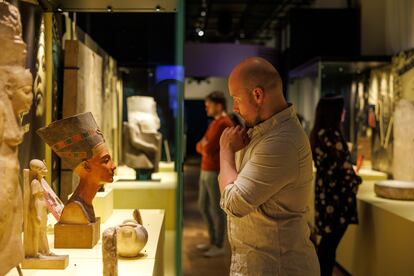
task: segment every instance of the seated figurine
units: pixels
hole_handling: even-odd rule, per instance
[[[124,122],[123,129],[124,151],[123,158],[124,164],[136,170],[136,179],[150,179],[152,172],[158,172],[158,166],[161,156],[161,149],[162,135],[157,131],[160,127],[160,121],[156,112],[156,104],[152,97],[134,96],[128,98],[128,122]]]
[[[94,119],[92,113],[88,112],[53,122],[49,126],[39,129],[37,132],[41,137],[63,161],[67,163],[80,178],[79,184],[73,194],[65,205],[59,221],[60,223],[69,224],[83,224],[94,223],[96,220],[92,202],[99,189],[106,183],[113,181],[114,172],[116,168],[112,160],[102,134],[98,128]]]

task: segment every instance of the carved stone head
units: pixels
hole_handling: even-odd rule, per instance
[[[34,160],[31,160],[29,165],[31,170],[38,174],[39,175],[43,177],[47,175],[48,172],[46,164],[42,161],[37,159],[32,159]]]
[[[0,66],[0,92],[6,93],[2,96],[7,96],[10,100],[15,114],[18,115],[29,111],[31,107],[33,98],[32,85],[33,80],[30,71],[20,66]]]
[[[88,177],[100,182],[112,182],[115,168],[104,139],[103,135],[98,128],[92,113],[89,112],[80,114],[53,122],[48,126],[37,130],[38,134],[67,165],[76,173],[81,177]]]

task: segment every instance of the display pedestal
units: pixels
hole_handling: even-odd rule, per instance
[[[414,234],[414,201],[391,200],[378,197],[374,194],[374,181],[368,181],[362,183],[359,188],[357,196],[357,200],[359,223],[358,225],[349,225],[336,251],[337,262],[349,273],[354,276],[364,276],[368,275],[383,276],[395,275],[402,276],[413,276],[414,264],[412,256],[414,245],[413,232]]]
[[[159,172],[174,172],[175,168],[174,167],[174,162],[165,162],[161,161],[159,164]]]
[[[25,269],[64,269],[68,266],[69,260],[69,256],[67,255],[57,255],[53,256],[48,256],[41,258],[25,258],[22,263],[22,268]]]
[[[173,172],[163,172],[153,173],[153,178],[161,179],[159,182],[151,181],[135,181],[134,179],[127,181],[127,177],[131,175],[129,172],[134,171],[131,169],[125,169],[125,166],[123,170],[118,171],[119,176],[124,180],[108,184],[105,186],[113,189],[114,195],[114,209],[165,209],[166,221],[165,226],[167,230],[175,230],[176,210],[176,199],[177,177],[177,173]]]
[[[69,224],[59,223],[55,224],[54,231],[54,244],[55,248],[92,248],[96,245],[100,238],[100,219],[101,218],[97,217],[95,223],[83,224]]]
[[[147,230],[149,234],[147,243],[141,252],[141,256],[134,258],[118,258],[118,275],[163,276],[165,230],[164,223],[165,215],[164,210],[140,210],[143,221],[143,225]],[[22,273],[26,276],[94,276],[103,275],[102,254],[102,243],[99,241],[97,245],[92,249],[53,249],[53,235],[49,234],[48,236],[52,251],[57,254],[70,254],[69,265],[63,270],[37,269],[24,269]],[[118,225],[127,219],[131,219],[133,211],[132,209],[126,210],[119,210],[115,209],[111,217],[101,227],[102,231],[110,227]],[[19,276],[15,268],[5,275],[10,276]],[[174,246],[168,248],[169,252],[174,252]],[[173,240],[176,238],[173,233],[169,238]],[[168,273],[164,276],[175,275],[172,273]],[[174,260],[173,256],[167,255]]]
[[[103,192],[98,192],[92,202],[92,204],[94,208],[95,216],[101,218],[101,223],[105,223],[110,216],[112,215],[113,211],[113,200],[114,202],[113,192],[112,188],[109,188],[105,187],[105,191]]]

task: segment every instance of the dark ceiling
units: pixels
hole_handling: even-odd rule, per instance
[[[175,13],[77,13],[77,23],[81,29],[90,35],[105,51],[116,59],[119,66],[128,67],[142,67],[153,66],[161,64],[174,64],[175,60]]]
[[[270,39],[274,36],[275,29],[282,25],[287,14],[291,8],[304,7],[310,4],[314,0],[186,0],[186,39],[192,41],[217,42],[233,42],[237,40],[252,43],[262,43]]]

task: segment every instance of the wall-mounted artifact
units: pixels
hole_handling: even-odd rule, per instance
[[[26,45],[22,39],[22,30],[20,14],[17,8],[9,3],[4,1],[0,1],[0,43],[1,47],[0,56],[0,63],[3,67],[3,65],[15,66],[20,66],[24,67],[26,63]]]
[[[56,255],[50,251],[47,236],[48,204],[46,200],[47,191],[43,187],[49,186],[45,179],[48,171],[46,166],[42,160],[33,159],[30,163],[30,169],[24,169],[24,176],[23,195],[24,201],[24,242],[25,258],[22,263],[22,268],[29,269],[63,269],[67,267],[68,263],[68,255]]]
[[[401,99],[396,106],[394,114],[395,121],[394,128],[394,148],[393,177],[395,180],[408,181],[414,181],[414,102],[405,99]]]
[[[102,239],[103,269],[103,276],[114,276],[118,275],[117,262],[117,256],[128,258],[132,258],[139,257],[142,250],[145,246],[148,240],[148,233],[143,224],[139,210],[135,209],[133,213],[134,219],[125,220],[121,225],[114,227],[110,227],[103,232]]]
[[[22,39],[22,33],[20,15],[16,7],[4,1],[0,1],[0,43],[1,47],[0,56],[0,177],[1,181],[0,194],[0,275],[4,275],[14,267],[18,267],[24,257],[24,251],[22,241],[23,212],[22,193],[19,183],[19,174],[18,147],[23,141],[24,131],[21,124],[21,116],[29,111],[32,104],[32,76],[30,72],[24,68],[26,60],[26,46]]]
[[[394,88],[394,82],[395,76],[394,71],[391,66],[385,66],[385,67],[374,70],[371,73],[369,89],[366,112],[367,112],[367,118],[368,130],[371,136],[372,168],[392,175],[393,151],[393,140],[394,110],[395,104],[398,99],[398,96]]]
[[[151,179],[151,173],[158,171],[158,167],[161,155],[162,134],[158,131],[160,127],[160,120],[156,112],[156,103],[152,97],[136,96],[132,96],[127,99],[128,113],[128,123],[125,122],[123,128],[123,138],[124,142],[123,149],[123,160],[126,165],[136,170],[136,176],[137,180],[147,180]]]
[[[79,176],[79,184],[73,194],[65,205],[59,221],[55,226],[55,242],[54,244],[56,248],[92,248],[97,242],[99,238],[100,219],[95,217],[92,201],[100,188],[106,183],[113,181],[114,172],[116,167],[113,163],[102,134],[97,125],[92,113],[88,112],[77,115],[53,122],[49,126],[36,130],[41,137],[73,172]]]

